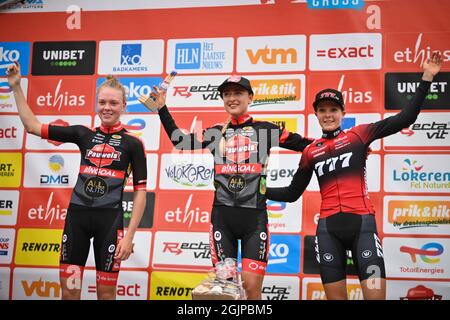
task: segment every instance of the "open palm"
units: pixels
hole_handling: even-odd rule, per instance
[[[442,53],[436,51],[432,53],[432,56],[423,63],[423,67],[424,71],[428,71],[430,73],[434,76],[439,72],[443,61]]]

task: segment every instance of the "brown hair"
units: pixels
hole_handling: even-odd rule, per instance
[[[107,75],[106,80],[98,86],[97,91],[97,96],[98,94],[102,88],[107,87],[113,88],[118,90],[121,91],[124,105],[126,102],[126,92],[125,88],[120,82],[114,75]]]

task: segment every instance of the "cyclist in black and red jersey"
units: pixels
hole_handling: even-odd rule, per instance
[[[94,253],[96,265],[97,295],[98,299],[115,299],[118,275],[121,261],[129,258],[133,248],[133,238],[144,211],[146,199],[146,158],[143,144],[140,139],[127,132],[120,121],[120,115],[125,111],[126,101],[124,88],[116,78],[110,76],[97,88],[98,115],[102,124],[95,129],[77,125],[65,127],[41,124],[31,110],[20,86],[20,67],[17,62],[7,68],[8,81],[13,91],[20,117],[28,133],[47,139],[63,142],[71,142],[77,144],[81,153],[80,169],[67,212],[63,234],[60,256],[60,279],[63,299],[80,299],[82,277],[90,246],[90,239],[93,238]],[[122,200],[123,190],[130,171],[130,165],[133,173],[134,194],[132,216],[125,236],[123,230],[123,215]]]
[[[176,148],[188,150],[208,148],[214,156],[215,174],[214,180],[215,194],[211,218],[210,237],[210,246],[213,265],[227,258],[237,258],[238,239],[241,239],[242,265],[242,276],[248,299],[261,299],[262,285],[267,263],[269,248],[269,235],[265,193],[266,185],[266,165],[271,147],[277,146],[301,152],[312,141],[295,133],[291,133],[270,122],[256,121],[246,112],[253,99],[253,92],[249,80],[240,76],[230,76],[217,88],[224,102],[224,108],[231,118],[224,124],[218,124],[203,131],[202,141],[198,141],[195,134],[184,134],[176,125],[165,104],[166,93],[155,86],[151,95],[157,103],[163,127]]]
[[[420,111],[420,107],[425,97],[434,76],[439,72],[443,57],[436,51],[423,65],[424,72],[414,98],[396,115],[374,123],[357,126],[345,131],[340,128],[342,120],[345,114],[342,93],[333,89],[326,89],[319,92],[313,104],[316,116],[323,131],[322,138],[316,140],[304,150],[298,169],[289,187],[279,188],[267,188],[267,199],[291,202],[296,201],[304,191],[314,171],[318,179],[322,200],[316,236],[316,256],[319,263],[321,279],[328,299],[347,299],[346,280],[346,250],[351,250],[365,299],[385,299],[385,270],[382,248],[377,233],[373,207],[369,199],[366,186],[366,161],[370,142],[396,133],[414,123]]]

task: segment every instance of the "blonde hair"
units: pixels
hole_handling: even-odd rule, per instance
[[[98,86],[97,91],[97,96],[98,94],[102,88],[107,87],[119,90],[122,94],[123,102],[125,105],[126,101],[126,92],[125,88],[115,76],[109,74],[108,76],[107,74],[106,80]]]
[[[226,150],[225,146],[226,144],[226,140],[224,136],[225,133],[231,123],[231,116],[225,123],[222,128],[221,132],[222,136],[220,141],[219,144],[219,152],[220,156],[226,156]]]

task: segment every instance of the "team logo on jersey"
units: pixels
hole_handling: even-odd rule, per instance
[[[258,142],[251,141],[249,138],[238,134],[227,140],[226,145],[226,153],[227,159],[233,162],[237,163],[242,162],[250,158],[251,153],[257,153],[258,149]]]
[[[228,189],[231,191],[235,192],[239,192],[243,190],[246,186],[246,182],[244,177],[240,175],[235,175],[228,179]]]
[[[87,195],[94,198],[100,198],[104,196],[107,192],[108,190],[108,186],[106,182],[106,181],[99,177],[92,177],[88,179],[87,179],[84,184],[84,190],[86,194]]]
[[[111,165],[113,161],[120,161],[121,152],[114,149],[116,148],[104,143],[96,145],[91,149],[87,150],[85,158],[98,167],[103,167]]]

